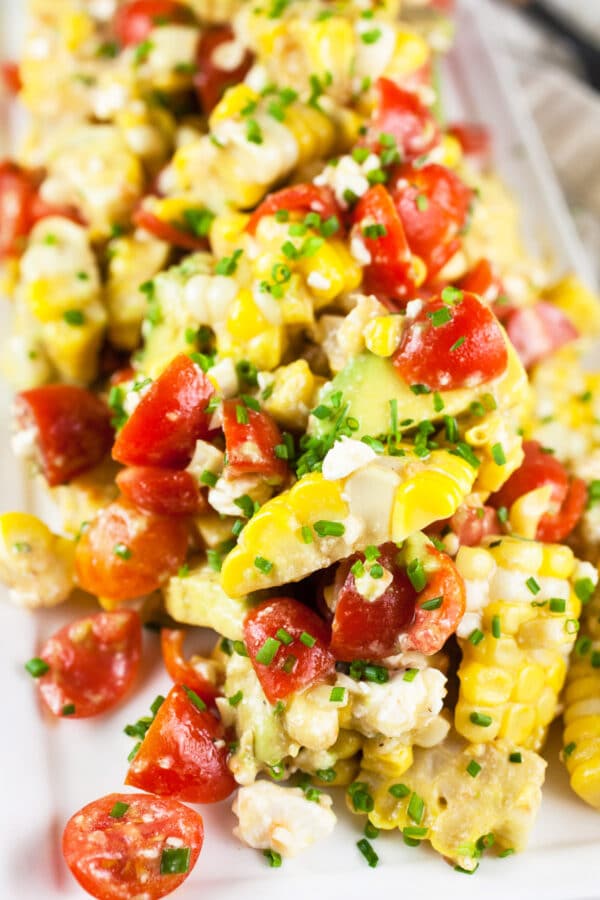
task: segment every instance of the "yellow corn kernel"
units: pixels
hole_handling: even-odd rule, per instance
[[[542,543],[531,543],[508,537],[503,537],[501,543],[493,547],[489,547],[489,551],[494,558],[498,565],[530,574],[538,573],[543,561],[544,552]]]
[[[553,660],[546,668],[546,680],[548,685],[558,696],[564,684],[567,672],[567,664],[563,656],[559,653],[552,653]]]
[[[334,120],[319,110],[301,103],[294,103],[288,109],[285,125],[297,141],[299,152],[298,166],[327,156],[336,144],[336,130]]]
[[[210,127],[212,130],[217,123],[239,116],[246,107],[250,104],[257,103],[260,99],[260,95],[249,86],[242,82],[227,89],[219,103],[214,108],[211,113],[209,121]]]
[[[504,713],[498,735],[504,738],[510,743],[517,746],[521,746],[525,745],[529,736],[535,728],[536,720],[536,710],[529,705],[523,704],[511,703],[507,708]]]
[[[90,16],[82,11],[71,11],[62,17],[59,27],[59,32],[62,36],[65,44],[69,51],[76,51],[79,47],[93,36],[94,32],[94,23]]]
[[[494,665],[514,669],[519,665],[521,658],[521,652],[513,636],[504,635],[497,639],[488,635],[476,646],[471,645],[467,648],[466,643],[463,648],[463,652],[466,656],[468,651],[472,658],[487,665]]]
[[[383,357],[391,357],[399,345],[402,332],[402,317],[394,315],[387,316],[379,316],[369,321],[366,326],[364,332],[367,349],[378,356]]]
[[[339,732],[338,737],[334,745],[330,748],[330,752],[339,760],[348,759],[355,756],[359,752],[362,747],[364,738],[358,732],[342,728]]]
[[[567,705],[575,703],[582,700],[594,697],[600,697],[600,672],[598,672],[570,681],[565,691],[564,698]]]
[[[545,291],[543,295],[545,299],[554,304],[565,313],[581,334],[593,336],[600,334],[600,300],[596,294],[589,290],[576,274],[569,274]]]
[[[412,747],[397,740],[370,738],[365,741],[363,746],[362,767],[386,778],[394,779],[398,778],[408,770],[413,762],[413,754]]]
[[[548,686],[546,686],[539,697],[536,702],[535,709],[536,717],[538,722],[542,727],[547,726],[552,722],[556,715],[558,707],[558,695]]]
[[[571,776],[571,787],[584,801],[596,809],[600,809],[600,748],[596,753],[575,769]]]
[[[416,32],[398,28],[396,32],[396,39],[393,57],[385,73],[388,77],[395,76],[406,76],[416,72],[428,63],[431,53],[429,46],[424,38]]]
[[[579,742],[595,739],[600,739],[600,716],[592,715],[588,716],[584,716],[572,722],[564,731],[564,744],[567,746],[572,743],[578,744]]]
[[[298,268],[304,275],[315,300],[315,310],[327,305],[343,292],[349,292],[357,289],[362,281],[362,269],[350,253],[343,242],[338,240],[327,240],[313,256],[301,258],[298,263]]]
[[[348,514],[348,506],[344,499],[340,482],[326,480],[318,473],[313,473],[303,477],[294,487],[290,493],[289,498],[290,506],[300,521],[307,522],[322,519],[334,521],[339,521],[346,518]]]
[[[284,338],[282,326],[271,324],[259,308],[249,290],[245,289],[240,292],[231,306],[227,320],[225,329],[217,328],[217,348],[220,355],[247,359],[261,370],[271,370],[279,364],[284,350]]]
[[[543,557],[539,572],[541,576],[569,579],[573,573],[575,566],[575,557],[573,552],[570,547],[560,544],[542,544],[543,550]]]
[[[518,703],[526,703],[535,704],[541,696],[546,680],[546,674],[541,666],[534,663],[527,664],[518,672],[516,682],[512,690],[511,698]],[[558,691],[552,692],[555,699],[558,695]]]
[[[300,431],[305,430],[308,420],[310,409],[314,407],[318,388],[321,382],[312,372],[306,360],[299,359],[288,365],[280,367],[274,371],[274,379],[270,384],[271,392],[264,404],[266,411],[283,427]]]
[[[500,668],[485,666],[480,663],[472,662],[461,666],[461,687],[465,700],[472,705],[481,704],[488,706],[505,703],[511,695],[512,687],[512,678],[510,673]]]
[[[315,774],[313,777],[313,781],[316,786],[324,788],[331,787],[344,787],[349,785],[355,780],[359,767],[359,762],[357,757],[342,759],[338,758],[333,767],[335,774],[335,778],[326,781],[320,778]]]
[[[552,490],[550,485],[549,484],[528,492],[519,497],[511,506],[509,516],[510,529],[512,533],[533,540],[535,538],[540,520],[549,509]]]
[[[392,541],[402,541],[410,534],[423,528],[432,521],[448,518],[455,512],[465,495],[460,484],[444,473],[437,471],[421,471],[400,485],[396,490],[392,515]]]
[[[86,384],[91,383],[97,375],[98,367],[98,356],[104,335],[107,319],[105,309],[98,300],[85,307],[83,325],[71,324],[64,320],[49,322],[43,326],[42,333],[46,353],[63,379]]]
[[[455,561],[457,567],[463,578],[470,580],[476,580],[490,578],[496,567],[495,561],[489,552],[483,548],[479,547],[470,547],[462,545],[460,548]]]
[[[451,169],[455,169],[462,163],[463,155],[461,145],[457,138],[450,134],[446,134],[442,136],[439,151],[441,164]]]
[[[9,598],[19,605],[31,608],[53,606],[66,600],[74,588],[74,564],[75,542],[52,533],[40,519],[30,514],[9,512],[0,515],[0,580],[10,588]]]
[[[455,711],[455,727],[459,734],[474,743],[493,741],[499,734],[502,722],[502,707],[485,707],[480,705],[476,707],[459,698]],[[480,715],[486,716],[492,719],[490,725],[480,725],[472,720],[471,715],[475,718]]]
[[[215,257],[220,258],[228,256],[239,246],[241,238],[244,233],[250,217],[247,214],[228,209],[216,216],[212,223],[209,236],[211,248]]]
[[[305,29],[303,45],[309,62],[309,71],[320,74],[328,72],[332,74],[335,83],[338,76],[345,79],[351,74],[354,55],[354,33],[352,25],[349,21],[338,16],[332,16],[331,18],[310,22]]]
[[[510,603],[503,600],[489,602],[483,613],[483,621],[484,631],[491,631],[493,621],[498,619],[501,634],[516,635],[523,625],[535,619],[538,615],[537,609],[526,603]]]

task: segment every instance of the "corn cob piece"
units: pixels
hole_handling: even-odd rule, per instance
[[[57,605],[67,599],[74,587],[74,542],[52,533],[43,522],[33,515],[22,513],[5,513],[0,516],[0,578],[9,588],[9,597],[15,604],[32,609]]]
[[[227,639],[238,640],[243,638],[243,622],[246,614],[252,607],[252,602],[246,597],[232,599],[225,594],[220,585],[218,573],[207,564],[203,563],[170,579],[163,591],[165,608],[175,621],[192,625],[212,628]]]
[[[578,594],[579,568],[571,550],[567,546],[524,541],[509,536],[491,540],[487,547],[461,548],[455,561],[467,584],[467,612],[457,632],[463,656],[459,670],[460,690],[455,712],[455,727],[460,734],[474,743],[487,743],[501,737],[514,745],[536,750],[542,746],[549,725],[558,712],[558,697],[565,679],[569,653],[576,639],[581,603]]]

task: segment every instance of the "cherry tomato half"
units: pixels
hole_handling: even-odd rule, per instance
[[[558,307],[545,301],[538,301],[534,306],[510,310],[504,320],[506,331],[525,368],[529,368],[579,336],[576,328]]]
[[[208,242],[207,238],[197,236],[174,223],[165,222],[149,210],[142,206],[133,213],[133,221],[136,226],[148,232],[158,239],[178,247],[192,251],[199,251],[208,249]]]
[[[298,601],[285,597],[266,600],[247,614],[244,624],[244,637],[250,658],[267,699],[273,703],[332,674],[335,660],[328,648],[329,640],[329,629],[316,613]]]
[[[77,577],[82,588],[90,593],[115,600],[132,599],[155,590],[180,568],[185,559],[188,545],[188,529],[183,519],[165,517],[142,512],[125,499],[120,499],[103,508],[81,536],[77,544],[75,560]]]
[[[178,888],[194,868],[203,845],[204,833],[202,818],[197,812],[178,802],[145,794],[113,793],[87,804],[68,821],[63,834],[62,851],[68,867],[83,889],[99,900],[127,900],[134,897],[158,900]]]
[[[80,619],[63,627],[47,640],[39,655],[46,662],[50,669],[37,680],[41,697],[47,708],[57,717],[83,718],[98,715],[118,703],[131,687],[138,671],[141,652],[141,622],[137,613],[129,610],[103,612]]]
[[[281,432],[273,419],[268,413],[248,408],[242,400],[230,399],[222,403],[223,427],[225,435],[228,473],[233,477],[251,474],[262,474],[265,478],[284,479],[289,470],[285,460],[277,457],[275,448],[282,445]]]
[[[400,375],[409,385],[423,384],[433,390],[445,390],[478,386],[499,376],[505,371],[508,363],[507,347],[501,328],[494,314],[473,294],[463,292],[450,296],[451,302],[441,295],[425,303],[420,311],[405,328],[400,345],[393,359],[393,363]]]
[[[476,294],[482,300],[488,304],[493,304],[498,300],[503,288],[502,283],[491,261],[486,258],[482,258],[461,278],[457,285],[459,289],[467,292]],[[494,309],[496,315],[500,318],[498,312]]]
[[[252,214],[246,227],[249,233],[254,234],[260,220],[265,216],[271,216],[281,210],[305,213],[314,212],[320,215],[323,221],[335,216],[341,222],[341,211],[334,194],[330,188],[312,184],[302,183],[271,193],[257,208]]]
[[[19,67],[17,63],[13,61],[6,61],[0,64],[0,77],[5,86],[7,91],[13,96],[17,95],[21,89],[22,85],[20,75]]]
[[[439,131],[431,112],[422,102],[415,92],[405,90],[388,78],[379,78],[376,84],[377,96],[377,104],[373,119],[368,129],[365,142],[377,152],[382,151],[381,135],[392,136],[403,160],[410,161],[430,151],[439,140]]]
[[[0,259],[10,255],[18,254],[22,250],[24,241],[34,222],[32,210],[33,204],[37,191],[37,185],[29,174],[15,163],[6,160],[0,163]]]
[[[157,26],[172,23],[187,24],[193,22],[193,16],[189,7],[174,0],[132,0],[119,6],[114,17],[114,30],[117,38],[124,46],[137,45],[147,39],[153,29]]]
[[[221,25],[206,29],[202,34],[198,45],[197,56],[197,72],[194,77],[194,85],[205,115],[210,113],[220,100],[226,89],[242,81],[253,63],[253,56],[248,50],[242,49],[239,43],[235,44],[236,54],[239,48],[239,60],[235,60],[236,64],[226,68],[221,62],[221,46],[233,43],[235,36],[233,30],[229,25]]]
[[[116,481],[123,495],[141,510],[165,516],[186,516],[204,513],[209,511],[206,491],[201,492],[197,481],[188,471],[139,466],[126,468],[117,475]]]
[[[162,628],[161,633],[161,651],[166,670],[174,683],[184,685],[192,690],[209,706],[214,704],[214,700],[217,695],[217,691],[214,685],[203,675],[199,666],[195,664],[195,660],[200,658],[192,656],[189,660],[185,658],[183,649],[186,632],[182,629],[172,629]]]
[[[78,475],[92,468],[102,460],[109,450],[113,440],[110,411],[104,402],[90,391],[73,385],[53,384],[30,389],[17,394],[14,406],[15,424],[20,432],[35,428],[35,450],[44,475],[49,485],[54,486],[66,483]]]
[[[225,799],[238,786],[227,766],[227,753],[222,725],[206,708],[201,699],[190,694],[184,686],[177,685],[172,688],[156,714],[127,773],[125,784],[160,795],[195,803],[212,803]]]
[[[456,122],[449,125],[447,129],[448,133],[457,139],[460,144],[463,153],[470,161],[483,168],[490,165],[492,156],[492,136],[488,127],[482,124],[466,122]]]

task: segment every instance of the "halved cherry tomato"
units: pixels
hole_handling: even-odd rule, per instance
[[[363,285],[366,292],[391,296],[400,299],[409,298],[414,291],[415,285],[412,273],[412,261],[403,226],[389,193],[383,185],[375,185],[358,202],[353,215],[354,229],[369,252],[371,260],[363,271]]]
[[[224,401],[222,405],[223,427],[225,435],[228,473],[233,477],[251,474],[260,474],[267,478],[284,479],[289,470],[286,461],[277,457],[275,448],[282,445],[281,432],[273,419],[267,412],[250,409],[240,400],[231,399]]]
[[[99,900],[125,900],[133,897],[157,900],[169,894],[182,884],[195,866],[203,844],[204,834],[202,818],[197,812],[178,802],[145,794],[113,793],[87,804],[67,821],[62,840],[62,851],[68,867],[83,889]],[[163,863],[177,849],[185,858],[186,865],[171,873]]]
[[[172,629],[162,628],[161,633],[161,651],[166,670],[174,683],[184,685],[195,692],[209,706],[214,704],[214,700],[218,693],[215,687],[202,673],[199,666],[194,663],[201,657],[185,658],[183,649],[186,632],[182,629]]]
[[[178,247],[193,251],[200,250],[205,250],[209,247],[207,238],[199,237],[175,224],[163,221],[148,209],[142,206],[133,213],[133,221],[136,226],[148,232],[158,239]]]
[[[335,660],[328,648],[330,635],[328,627],[316,613],[298,601],[285,597],[267,600],[247,614],[244,624],[244,636],[249,655],[266,697],[271,704],[334,673]],[[261,662],[272,650],[276,650],[270,662]]]
[[[35,429],[35,451],[44,475],[50,487],[63,484],[98,464],[110,449],[114,435],[110,420],[110,411],[104,402],[89,390],[72,385],[56,384],[43,386],[20,392],[16,397],[14,407],[15,424],[19,432]]]
[[[7,160],[0,163],[0,259],[9,255],[18,254],[22,249],[24,241],[34,223],[32,208],[37,191],[37,185],[27,172],[15,163]]]
[[[448,125],[447,132],[459,141],[463,154],[473,162],[483,167],[487,167],[491,163],[492,149],[492,136],[488,127],[482,124],[465,122],[458,122]]]
[[[502,534],[503,530],[495,508],[486,505],[475,507],[462,504],[451,518],[438,521],[429,526],[425,530],[428,535],[438,538],[450,531],[458,538],[459,546],[479,546],[485,537],[492,535]]]
[[[457,283],[458,288],[464,291],[476,294],[482,300],[488,304],[493,304],[498,300],[503,288],[502,282],[491,261],[486,258],[481,258]],[[498,317],[498,312],[494,309]]]
[[[233,30],[228,24],[209,28],[203,32],[198,45],[197,56],[197,66],[198,70],[194,77],[194,85],[200,100],[204,113],[209,114],[220,100],[227,88],[243,81],[253,62],[253,55],[247,50],[241,50],[238,64],[229,69],[219,65],[217,49],[224,44],[233,42],[235,38]]]
[[[81,718],[95,716],[116,705],[131,687],[138,671],[141,653],[141,622],[137,613],[128,609],[91,615],[66,625],[47,640],[39,655],[49,665],[49,670],[37,680],[41,697],[47,708],[57,717]]]
[[[191,473],[185,470],[171,470],[154,467],[137,466],[124,469],[117,476],[116,481],[123,495],[141,510],[165,516],[186,516],[208,512],[209,509],[205,491],[201,492],[198,483]]]
[[[113,27],[117,38],[124,46],[136,45],[147,39],[153,29],[157,26],[172,23],[188,24],[193,21],[193,16],[189,7],[174,0],[132,0],[118,7],[115,14]]]
[[[117,436],[113,449],[113,458],[127,465],[138,466],[160,466],[176,468],[185,467],[192,458],[197,440],[208,436],[210,419],[206,407],[214,392],[213,385],[200,368],[186,354],[178,354],[151,386]]]
[[[177,685],[172,688],[156,714],[128,771],[125,784],[151,792],[194,803],[211,803],[223,800],[238,786],[227,766],[227,753],[222,725],[207,709],[199,698],[191,696],[185,687]]]
[[[584,509],[587,498],[587,490],[583,481],[578,478],[570,478],[564,466],[550,453],[544,452],[538,441],[525,441],[523,445],[524,457],[523,463],[510,477],[500,490],[491,496],[488,502],[496,508],[503,507],[509,509],[518,498],[533,490],[547,485],[551,486],[551,510],[542,516],[536,534],[537,540],[553,542],[563,540],[573,529],[579,520]]]
[[[404,166],[396,171],[391,190],[392,197],[400,215],[411,252],[422,258],[427,267],[429,280],[433,277],[460,248],[461,244],[460,234],[467,221],[473,193],[454,172],[440,165],[429,164],[419,168]]]
[[[333,192],[329,187],[324,186],[320,187],[309,183],[302,183],[271,193],[257,208],[252,214],[246,227],[249,233],[254,234],[261,218],[273,215],[280,210],[305,213],[314,212],[320,215],[323,221],[336,216],[341,223],[341,211]]]
[[[377,563],[392,574],[392,580],[381,596],[373,600],[367,599],[357,589],[355,577],[348,565],[346,578],[338,595],[332,629],[331,649],[338,659],[349,661],[358,659],[381,660],[404,649],[417,650],[429,655],[438,651],[456,627],[465,609],[464,582],[449,557],[433,548],[426,551],[437,559],[438,569],[429,575],[427,586],[418,595],[405,570],[398,562],[398,548],[392,542],[380,546]],[[423,609],[422,604],[442,597],[439,608]],[[359,554],[348,561],[364,560],[364,556]]]
[[[441,295],[425,303],[415,318],[405,327],[399,347],[393,359],[394,366],[408,384],[423,384],[433,390],[446,390],[467,387],[475,387],[499,376],[505,371],[508,361],[506,343],[496,317],[475,295],[463,292],[450,301],[445,301]]]
[[[389,79],[380,77],[376,83],[377,97],[376,109],[364,142],[379,153],[382,148],[380,139],[382,134],[393,136],[403,161],[409,162],[432,149],[439,140],[439,131],[431,112],[422,102],[415,92],[405,90]]]
[[[79,539],[76,550],[76,572],[81,587],[90,593],[115,600],[131,599],[155,590],[180,568],[185,559],[188,543],[188,530],[184,520],[164,517],[142,512],[125,499],[121,499],[102,509]]]
[[[18,94],[22,86],[20,75],[19,67],[17,63],[12,61],[6,61],[0,64],[0,74],[7,91],[14,96]]]
[[[547,301],[538,301],[534,306],[510,310],[504,321],[506,331],[524,366],[528,368],[544,359],[566,344],[579,336],[576,328],[559,308]]]

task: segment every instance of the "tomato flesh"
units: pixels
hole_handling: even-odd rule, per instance
[[[166,670],[174,683],[182,684],[191,689],[209,706],[214,704],[214,700],[217,695],[217,691],[214,685],[206,678],[202,674],[198,667],[194,665],[194,657],[188,660],[184,655],[183,648],[186,632],[182,629],[172,629],[162,628],[161,633],[161,651]]]
[[[272,417],[265,412],[251,409],[245,406],[242,400],[231,399],[223,402],[222,406],[223,426],[225,435],[228,473],[233,477],[254,474],[260,474],[267,478],[284,479],[289,470],[286,461],[277,457],[275,448],[282,445],[282,437],[278,427]]]
[[[379,78],[376,85],[378,98],[376,111],[365,140],[378,154],[383,149],[380,140],[382,134],[392,135],[403,160],[410,161],[430,151],[439,140],[439,131],[431,112],[421,101],[415,92],[405,90],[388,78]]]
[[[458,509],[456,513],[449,519],[438,522],[427,528],[427,534],[438,536],[446,533],[443,528],[447,527],[457,538],[460,546],[479,546],[487,536],[501,534],[503,530],[496,509],[490,506],[473,507],[463,504]]]
[[[329,187],[302,183],[278,191],[269,195],[257,208],[251,216],[246,228],[249,233],[254,234],[261,219],[265,216],[271,216],[281,210],[304,213],[314,212],[320,215],[323,222],[335,215],[341,223],[341,211],[333,192]]]
[[[209,28],[203,32],[198,45],[197,58],[198,71],[194,77],[194,85],[201,103],[203,111],[207,114],[218,104],[227,88],[243,81],[253,62],[253,55],[246,49],[235,67],[226,69],[220,67],[215,59],[215,51],[222,45],[232,42],[235,38],[233,30],[228,24]]]
[[[75,558],[78,581],[83,589],[93,594],[115,600],[131,599],[154,591],[182,566],[187,553],[188,541],[188,528],[184,520],[142,512],[124,498],[104,507],[81,536],[77,545]]]
[[[35,449],[37,458],[47,482],[51,486],[63,484],[97,465],[108,452],[113,440],[110,411],[104,402],[89,390],[72,385],[56,384],[43,386],[20,392],[16,397],[14,407],[15,423],[19,431],[35,430]]]
[[[298,601],[285,597],[265,601],[247,614],[244,624],[244,637],[251,661],[266,697],[273,704],[289,695],[331,675],[334,671],[335,658],[328,648],[330,636],[328,627],[315,612]],[[261,654],[266,642],[270,645],[269,638],[277,641],[279,645],[272,659],[268,664],[260,662]],[[289,635],[283,642],[276,635],[281,628]],[[309,646],[300,639],[303,634],[308,635]]]
[[[20,74],[19,67],[17,63],[13,61],[6,61],[0,64],[0,75],[6,89],[11,96],[16,96],[22,88],[22,84]]]
[[[175,801],[143,794],[113,793],[92,802],[81,809],[67,823],[62,838],[62,851],[68,867],[83,889],[99,900],[129,900],[134,897],[157,900],[172,892],[183,883],[195,866],[203,844],[204,834],[202,818],[197,812]],[[189,858],[186,872],[163,874],[160,869],[164,851],[189,848]]]
[[[191,231],[186,231],[183,227],[179,227],[175,224],[163,221],[148,209],[141,207],[133,213],[133,221],[136,226],[148,232],[158,239],[178,247],[192,251],[200,251],[208,249],[208,242],[207,238],[195,236]]]
[[[404,329],[400,345],[393,358],[393,363],[401,377],[410,385],[422,384],[433,390],[446,390],[477,386],[500,376],[506,369],[508,362],[507,346],[496,316],[473,294],[462,292],[451,302],[445,302],[442,295],[430,299]]]
[[[174,0],[133,0],[122,5],[117,9],[114,19],[114,32],[120,43],[126,46],[137,45],[147,39],[154,28],[162,24],[177,23],[186,24],[194,21],[189,7]]]
[[[215,390],[205,373],[185,354],[178,354],[151,386],[117,436],[113,449],[113,458],[126,465],[137,466],[155,466],[171,468],[183,468],[191,461],[197,440],[208,437],[210,417],[205,409]]]
[[[545,301],[538,301],[534,306],[510,310],[504,322],[509,338],[525,368],[530,367],[551,355],[563,346],[579,336],[576,328],[559,308]]]
[[[46,707],[57,717],[83,718],[98,715],[118,703],[131,687],[138,671],[141,653],[141,622],[136,612],[128,610],[103,612],[80,619],[63,627],[47,640],[39,655],[48,664],[49,670],[37,680],[40,695]]]
[[[32,212],[32,207],[37,190],[37,186],[30,175],[16,163],[6,160],[0,163],[0,259],[10,255],[18,254],[23,248],[24,241],[34,223]]]
[[[227,751],[223,741],[223,730],[219,721],[205,709],[199,709],[182,685],[174,685],[157,712],[128,771],[125,784],[157,794],[194,803],[212,803],[225,799],[238,786],[227,767]]]
[[[208,512],[209,508],[205,491],[201,492],[198,483],[191,473],[185,470],[172,470],[155,467],[140,467],[127,467],[117,475],[116,481],[123,495],[141,510],[165,516],[188,516]]]
[[[479,123],[461,122],[455,122],[448,126],[448,133],[457,139],[461,146],[463,154],[473,162],[484,167],[490,165],[492,154],[492,136],[488,127]]]
[[[482,300],[488,304],[492,304],[496,302],[502,291],[502,283],[493,266],[490,260],[482,257],[460,280],[457,286],[462,290],[467,292],[476,294]],[[498,317],[498,312],[494,309]]]

